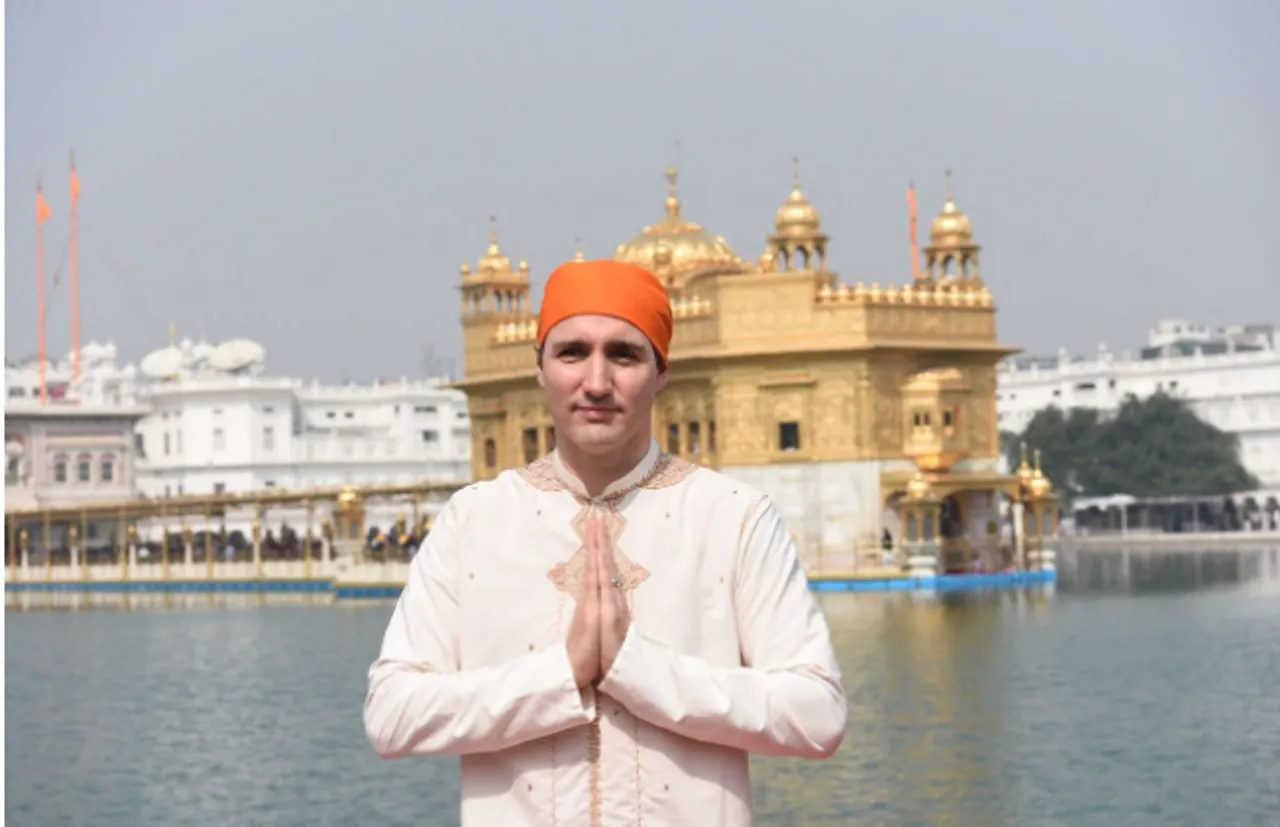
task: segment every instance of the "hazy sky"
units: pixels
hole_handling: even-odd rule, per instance
[[[831,239],[831,265],[846,281],[909,279],[905,187],[917,182],[922,236],[941,201],[946,167],[983,248],[983,273],[998,301],[1001,340],[1032,352],[1137,346],[1156,318],[1175,315],[1214,325],[1280,319],[1280,5],[1268,0],[1209,3],[1179,0],[850,3],[708,2],[451,4],[385,0],[10,2],[5,31],[5,348],[9,360],[36,352],[35,182],[42,178],[55,214],[45,228],[49,279],[68,247],[66,159],[73,148],[82,179],[80,247],[83,340],[113,340],[130,361],[165,343],[169,324],[193,338],[251,337],[266,345],[270,371],[335,380],[422,374],[428,347],[443,359],[459,356],[458,266],[484,253],[490,214],[496,214],[504,252],[531,262],[536,287],[582,236],[587,255],[602,256],[662,215],[665,167],[678,157],[685,216],[728,238],[743,257],[756,258],[790,185],[792,154]],[[50,286],[49,349],[60,356],[71,348],[66,264],[59,287]]]

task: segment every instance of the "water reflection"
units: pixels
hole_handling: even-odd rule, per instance
[[[1032,616],[1045,608],[1052,594],[1039,591],[982,594],[949,593],[931,598],[917,595],[823,595],[823,605],[830,621],[849,697],[850,727],[846,742],[832,762],[817,765],[764,759],[756,761],[760,815],[770,824],[818,824],[845,823],[956,825],[1014,823],[1017,807],[1006,778],[1012,760],[1007,737],[1010,681],[1008,637],[1010,618]]]
[[[1133,545],[1129,546],[1077,548],[1065,547],[1059,558],[1060,587],[1077,592],[1119,592],[1141,594],[1194,591],[1210,587],[1249,585],[1263,587],[1280,582],[1280,546],[1264,546],[1234,549],[1220,548],[1185,550]]]
[[[1280,810],[1280,778],[1273,766],[1280,749],[1280,570],[1277,549],[1185,553],[1094,550],[1065,555],[1059,589],[939,595],[826,593],[818,596],[828,617],[849,696],[850,727],[843,747],[829,763],[756,759],[754,776],[760,825],[970,825],[1261,824]],[[14,823],[136,824],[457,824],[457,770],[453,758],[385,763],[372,756],[359,725],[365,670],[375,653],[392,605],[333,605],[322,595],[54,595],[7,593],[6,753],[7,812]]]

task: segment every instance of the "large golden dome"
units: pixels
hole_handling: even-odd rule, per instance
[[[680,214],[680,201],[676,192],[677,171],[668,168],[666,175],[668,182],[665,217],[656,224],[645,227],[640,234],[616,247],[613,258],[657,271],[686,274],[706,270],[742,269],[744,265],[742,260],[723,237],[713,235],[697,224],[683,219]]]

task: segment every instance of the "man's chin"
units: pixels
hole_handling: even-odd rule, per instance
[[[618,449],[626,442],[626,435],[625,430],[615,423],[583,423],[575,427],[571,433],[567,435],[573,444],[580,450],[594,454],[605,454]]]

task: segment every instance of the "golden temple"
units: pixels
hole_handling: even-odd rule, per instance
[[[939,533],[955,550],[949,570],[967,570],[972,548],[992,544],[1000,524],[997,492],[1016,500],[1025,489],[1017,476],[1000,474],[996,410],[996,363],[1015,350],[997,342],[995,303],[979,272],[980,251],[969,219],[957,205],[948,175],[946,197],[923,250],[923,266],[902,284],[846,283],[828,267],[828,235],[802,186],[798,168],[758,259],[744,260],[726,239],[683,216],[675,169],[669,169],[663,217],[617,247],[612,257],[650,268],[669,288],[675,319],[670,382],[657,401],[653,435],[665,449],[758,486],[774,498],[792,523],[806,560],[817,569],[856,568],[879,549],[886,528],[892,538],[907,530],[901,503],[914,479],[913,502],[936,502]],[[473,478],[486,479],[549,452],[555,437],[535,376],[536,310],[531,303],[529,264],[512,265],[491,226],[489,247],[475,267],[461,266],[464,379],[456,384],[467,393],[472,421]]]

